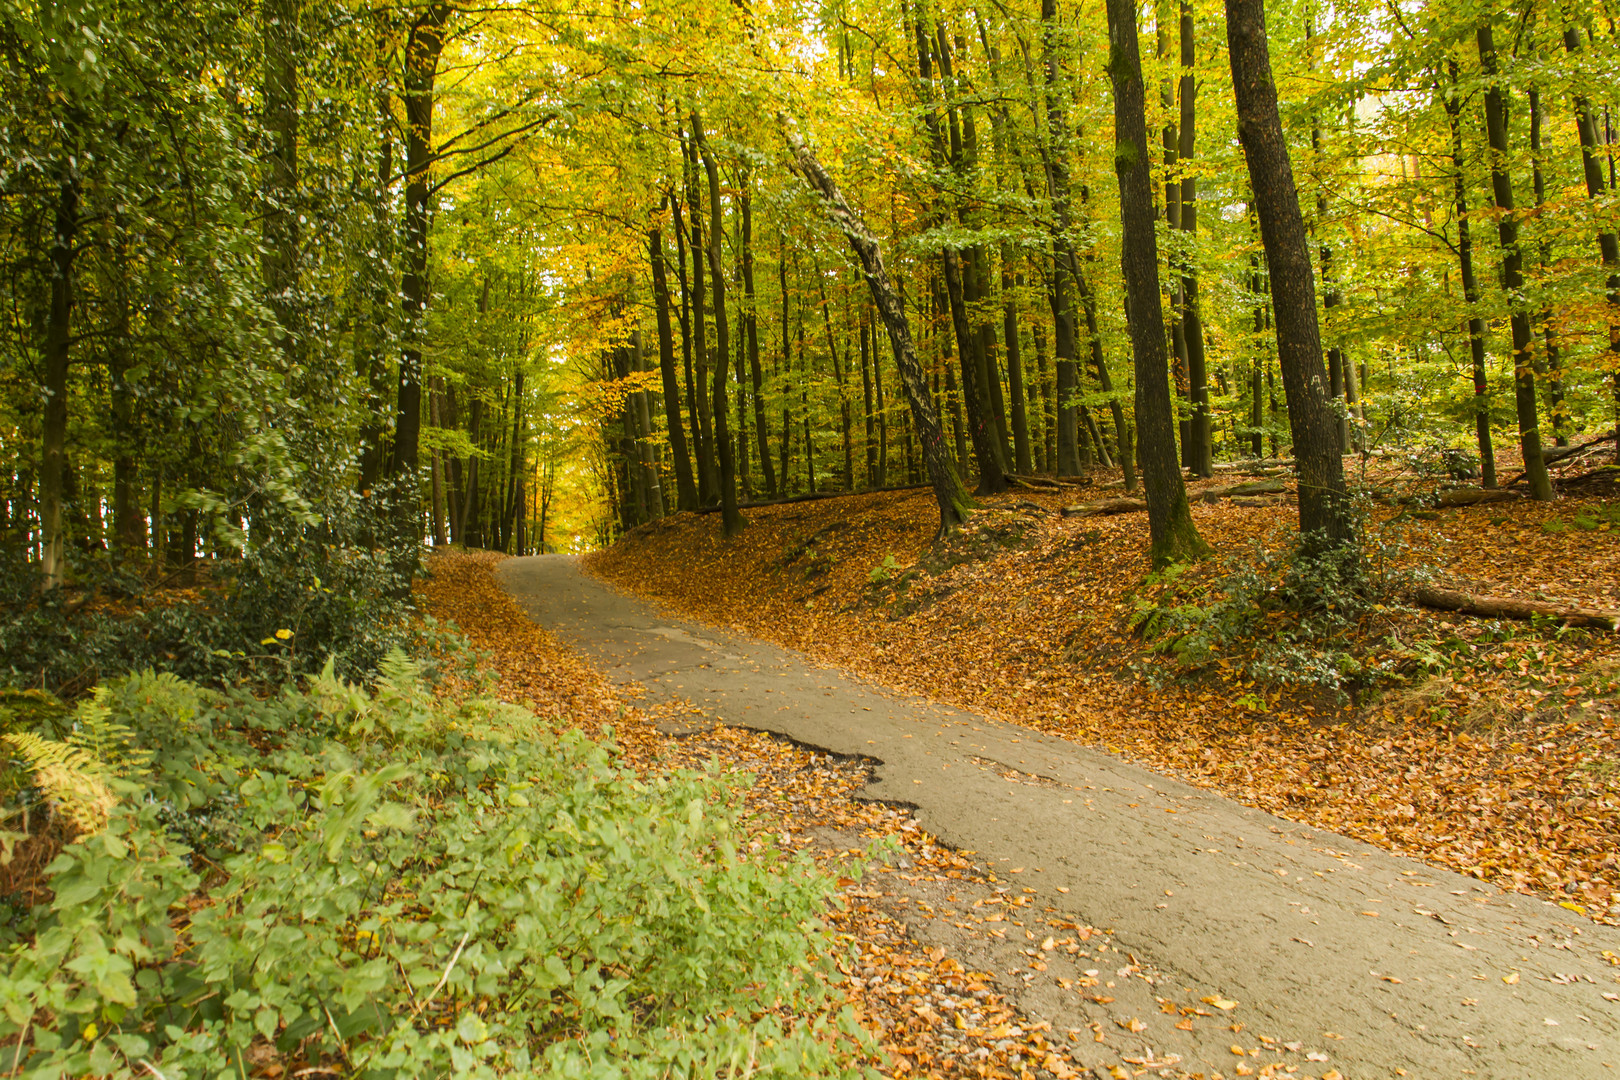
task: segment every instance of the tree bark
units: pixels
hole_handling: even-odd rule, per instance
[[[1513,345],[1515,400],[1522,456],[1533,498],[1549,502],[1553,497],[1551,482],[1543,460],[1530,318],[1523,297],[1522,253],[1508,161],[1506,101],[1501,83],[1497,79],[1497,59],[1489,23],[1476,29],[1476,42],[1484,75],[1489,81],[1485,96],[1487,137],[1491,150],[1492,193],[1498,212],[1498,235],[1502,250],[1501,269],[1503,286],[1511,303],[1510,328]]]
[[[753,246],[752,239],[751,186],[746,171],[739,200],[741,214],[742,272],[745,297],[745,320],[749,365],[753,391],[753,407],[757,448],[767,494],[774,497],[778,491],[776,474],[769,449],[767,416],[763,391],[763,377],[758,341],[757,297],[755,288]]]
[[[1179,9],[1180,61],[1182,72],[1179,82],[1180,120],[1178,139],[1178,158],[1182,165],[1179,197],[1181,230],[1186,234],[1187,244],[1181,259],[1181,321],[1186,354],[1190,401],[1192,406],[1185,457],[1195,475],[1206,477],[1213,475],[1213,453],[1206,353],[1198,294],[1198,279],[1194,240],[1197,230],[1197,178],[1184,164],[1194,159],[1196,120],[1196,83],[1193,72],[1196,59],[1194,18],[1190,0],[1181,0]]]
[[[1467,196],[1461,116],[1462,101],[1457,86],[1459,73],[1456,62],[1450,61],[1450,91],[1445,95],[1444,106],[1448,116],[1452,165],[1453,199],[1458,221],[1457,250],[1461,282],[1468,311],[1467,323],[1471,361],[1476,442],[1481,464],[1481,487],[1492,488],[1498,486],[1491,422],[1491,404],[1488,384],[1484,321],[1479,311],[1480,293],[1473,258],[1473,243]]]
[[[1136,416],[1141,442],[1139,456],[1150,522],[1150,562],[1155,568],[1199,558],[1208,551],[1193,522],[1179,466],[1165,354],[1164,321],[1158,278],[1158,260],[1137,21],[1137,6],[1130,0],[1107,0],[1110,45],[1109,72],[1113,83],[1116,133],[1115,166],[1120,191],[1122,231],[1122,271],[1129,303],[1128,320],[1136,370]]]
[[[1620,238],[1614,229],[1599,228],[1597,238],[1602,265],[1607,269],[1605,288],[1607,301],[1611,311],[1609,331],[1609,355],[1613,393],[1620,411]],[[1578,94],[1573,99],[1578,138],[1581,146],[1584,178],[1590,200],[1596,201],[1608,197],[1610,185],[1605,181],[1597,150],[1599,139],[1594,113],[1587,98]],[[1572,25],[1564,29],[1563,40],[1567,52],[1573,55],[1581,50],[1580,34]],[[1620,463],[1620,442],[1616,443],[1615,460]],[[1612,174],[1613,157],[1610,161]]]
[[[434,87],[451,6],[433,3],[421,11],[410,30],[405,53],[404,98],[407,134],[404,247],[402,262],[401,299],[403,345],[400,356],[395,434],[390,474],[408,485],[414,484],[419,461],[419,440],[422,418],[422,340],[428,299],[427,274],[430,213],[429,171],[433,161],[433,119]],[[415,537],[420,529],[413,486],[399,506],[401,528]]]
[[[42,551],[41,573],[45,589],[60,587],[65,583],[67,567],[64,516],[64,483],[69,466],[66,451],[72,310],[75,302],[73,273],[79,224],[79,195],[77,179],[65,176],[58,186],[49,259],[50,273],[50,295],[43,354],[45,404],[42,411],[42,448],[39,486]]]
[[[1018,325],[1018,316],[1010,247],[1004,243],[1002,247],[1003,337],[1007,360],[1007,374],[1010,403],[1015,466],[1018,473],[1027,474],[1033,471],[1027,415],[1027,408]]]
[[[848,239],[861,262],[873,302],[884,321],[903,386],[911,408],[912,421],[920,437],[925,465],[940,513],[940,524],[936,537],[942,537],[962,525],[971,504],[950,461],[938,417],[929,392],[927,376],[916,355],[902,301],[888,275],[878,243],[847,202],[818,159],[784,117],[779,118],[799,172],[821,196],[831,218]]]
[[[737,508],[737,483],[734,455],[729,435],[727,389],[729,346],[729,332],[723,264],[723,223],[718,168],[708,147],[699,114],[694,110],[691,117],[694,143],[701,157],[708,181],[710,229],[708,253],[709,271],[713,283],[717,362],[714,367],[712,416],[715,449],[718,460],[723,533],[727,536],[735,535],[746,523]]]
[[[667,428],[677,486],[677,505],[680,510],[694,510],[699,505],[688,444],[680,407],[680,393],[675,366],[667,271],[660,229],[655,228],[648,231],[649,247],[658,336],[660,368]]]
[[[1338,441],[1337,420],[1329,402],[1315,296],[1314,275],[1290,161],[1281,126],[1261,0],[1226,0],[1229,51],[1237,106],[1239,139],[1244,149],[1269,272],[1279,357],[1299,473],[1300,530],[1305,553],[1314,555],[1355,544],[1356,538]]]

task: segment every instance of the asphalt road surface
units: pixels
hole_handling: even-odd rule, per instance
[[[864,755],[879,763],[866,797],[911,805],[928,831],[996,866],[1027,868],[1019,882],[1038,887],[1075,921],[1111,930],[1120,949],[1154,968],[1179,997],[1207,995],[1241,1003],[1223,1019],[1324,1049],[1300,1075],[1338,1070],[1347,1080],[1393,1076],[1519,1080],[1620,1076],[1620,934],[1540,899],[1514,894],[1326,832],[1298,825],[1057,738],[896,693],[755,639],[678,619],[583,574],[570,556],[539,556],[502,562],[498,578],[530,615],[620,683],[642,683],[653,700],[684,700],[725,722],[772,732],[840,755]],[[1182,1054],[1182,1069],[1235,1072],[1232,1043],[1245,1041],[1224,1026],[1207,1024],[1157,1048]]]

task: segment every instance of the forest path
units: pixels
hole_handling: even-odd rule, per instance
[[[1105,962],[1090,1000],[1151,1013],[1156,1001],[1238,1003],[1190,1032],[1171,1025],[1175,1012],[1093,1029],[1136,1041],[1142,1068],[1180,1054],[1180,1069],[1265,1076],[1297,1062],[1296,1076],[1542,1078],[1615,1076],[1620,1062],[1620,967],[1620,934],[1551,905],[1266,814],[1058,738],[898,694],[818,665],[811,658],[721,629],[680,620],[584,575],[570,556],[541,556],[504,561],[496,576],[530,616],[622,683],[640,683],[654,701],[685,701],[710,718],[779,734],[834,753],[870,757],[879,763],[866,797],[913,805],[923,826],[951,845],[974,852],[1009,883],[1032,890],[1076,923],[1109,929],[1123,954]],[[1028,960],[1022,1009],[1059,1027],[1098,1013]],[[1031,936],[1027,953],[1040,962],[1039,939]]]

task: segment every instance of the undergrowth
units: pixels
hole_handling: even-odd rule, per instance
[[[1172,662],[1168,675],[1187,676],[1215,664],[1245,680],[1268,685],[1306,686],[1329,692],[1342,700],[1395,677],[1410,664],[1411,652],[1391,636],[1394,617],[1405,610],[1401,596],[1427,572],[1404,561],[1404,544],[1386,530],[1371,530],[1364,515],[1359,524],[1360,545],[1332,546],[1274,535],[1253,545],[1247,553],[1226,559],[1215,574],[1201,573],[1195,564],[1176,564],[1147,576],[1132,599],[1130,626]],[[1167,673],[1161,665],[1138,665],[1137,670],[1152,681],[1162,681]]]
[[[333,667],[266,700],[147,672],[108,684],[73,709],[38,712],[29,731],[10,721],[2,748],[40,808],[72,824],[71,839],[44,871],[43,901],[12,897],[0,925],[0,1067],[8,1076],[241,1077],[275,1062],[288,1075],[483,1077],[508,1074],[608,1077],[820,1076],[849,1074],[854,1020],[830,1012],[824,942],[812,923],[830,885],[811,865],[767,854],[740,855],[729,791],[712,775],[682,772],[641,780],[604,744],[541,730],[532,713],[487,700],[443,701],[424,690],[418,666],[396,651],[386,658],[374,693],[341,681]],[[33,841],[14,819],[4,823],[13,846]]]

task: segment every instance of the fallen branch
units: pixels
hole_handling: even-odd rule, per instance
[[[1620,437],[1620,427],[1579,444],[1567,447],[1555,447],[1544,451],[1543,456],[1544,465],[1550,466],[1562,462],[1569,464],[1582,452],[1593,447]],[[1528,469],[1517,475],[1501,487],[1507,488],[1522,482],[1528,474]]]
[[[1508,501],[1519,501],[1521,497],[1514,492],[1500,488],[1478,488],[1471,487],[1454,489],[1440,493],[1436,499],[1436,505],[1443,507],[1456,507]]]
[[[1211,503],[1224,499],[1245,496],[1276,495],[1284,494],[1288,488],[1282,480],[1260,480],[1209,488],[1197,493],[1191,497],[1195,501]]]
[[[1111,498],[1092,503],[1064,507],[1061,511],[1061,515],[1066,518],[1077,518],[1112,515],[1135,512],[1146,511],[1147,505],[1144,500],[1131,498]]]
[[[1054,489],[1077,488],[1085,486],[1085,480],[1070,481],[1066,482],[1047,477],[1028,475],[1017,475],[1009,473],[1004,475],[1008,481],[1016,486],[1031,490],[1042,489]]]
[[[1414,600],[1425,607],[1488,618],[1510,618],[1524,620],[1545,617],[1556,619],[1568,626],[1598,628],[1612,631],[1620,627],[1620,612],[1614,612],[1561,606],[1552,603],[1486,595],[1470,594],[1455,590],[1419,586],[1413,593]]]
[[[847,497],[864,494],[910,491],[931,488],[929,483],[865,489],[860,491],[838,491],[816,492],[775,499],[746,501],[738,504],[738,509],[753,509]],[[699,507],[691,512],[698,515],[717,513],[723,508],[718,505]]]

